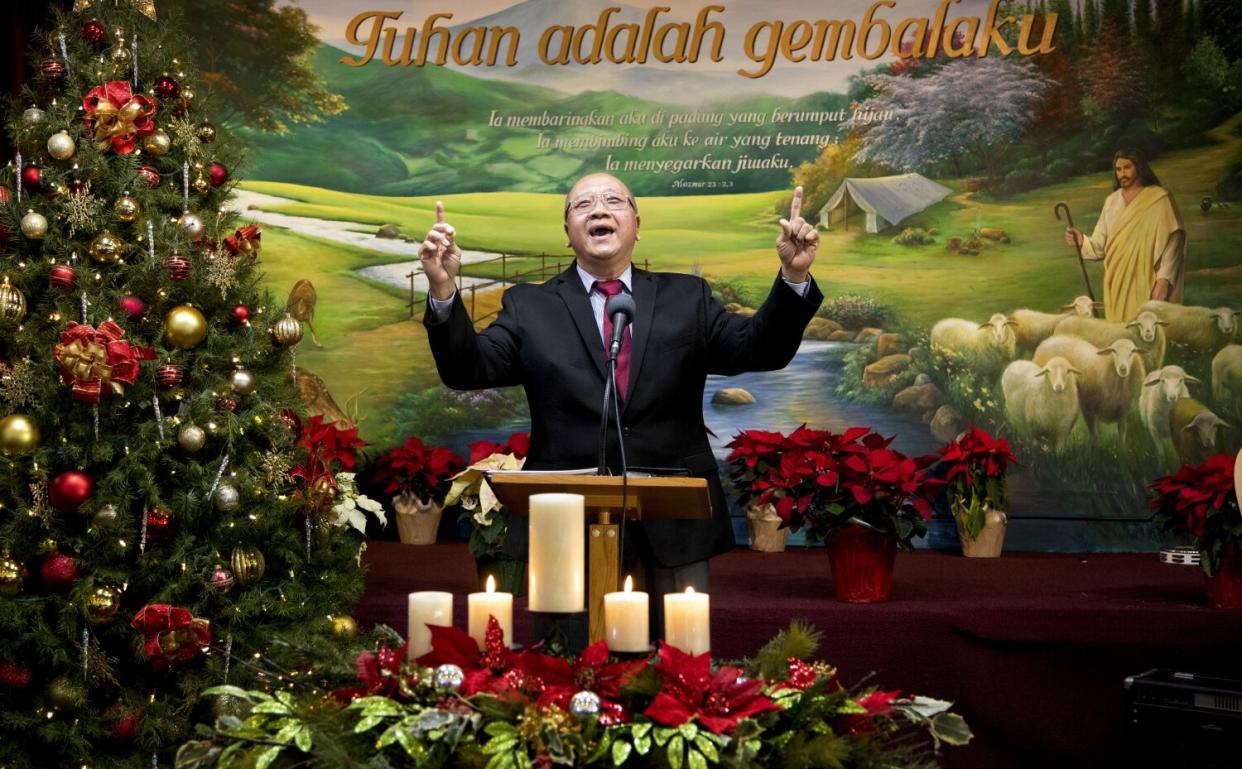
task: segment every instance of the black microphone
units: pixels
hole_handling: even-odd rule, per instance
[[[615,360],[619,354],[625,329],[632,321],[635,313],[635,304],[633,298],[628,294],[623,292],[607,298],[605,312],[612,322],[612,333],[609,348],[609,360]]]

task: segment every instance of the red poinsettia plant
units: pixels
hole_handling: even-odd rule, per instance
[[[297,445],[307,450],[304,462],[290,471],[290,476],[300,483],[300,493],[308,505],[310,513],[317,518],[324,518],[333,506],[341,490],[337,475],[337,471],[351,471],[344,476],[352,488],[353,472],[357,465],[357,449],[368,444],[358,438],[357,427],[342,428],[318,415],[309,418],[301,427],[301,436]]]
[[[465,463],[457,454],[447,447],[426,445],[420,438],[411,436],[401,445],[388,450],[377,459],[374,466],[373,481],[383,485],[385,494],[417,499],[424,505],[434,502],[442,505],[449,489],[450,479],[465,468]]]
[[[1209,576],[1216,573],[1226,552],[1237,547],[1242,534],[1242,520],[1235,483],[1235,457],[1226,453],[1209,457],[1202,465],[1181,467],[1175,474],[1159,478],[1150,485],[1153,495],[1152,506],[1155,511],[1155,519],[1165,530],[1191,535],[1200,551],[1202,567]]]
[[[1006,474],[1009,465],[1017,463],[1008,442],[994,437],[985,431],[973,426],[968,431],[939,450],[941,461],[947,469],[944,478],[953,515],[958,519],[964,532],[973,539],[984,529],[988,508],[1003,511],[1008,509]]]
[[[810,429],[803,425],[787,436],[755,430],[744,432],[728,445],[734,450],[729,459],[735,468],[731,476],[744,490],[742,495],[761,504],[772,503],[785,524],[795,531],[805,527],[809,536],[818,540],[832,531],[857,524],[895,535],[900,546],[910,550],[912,538],[926,534],[925,521],[931,517],[933,489],[940,482],[927,478],[926,468],[935,457],[911,458],[890,447],[893,437],[885,437],[863,427],[853,427],[840,434]]]

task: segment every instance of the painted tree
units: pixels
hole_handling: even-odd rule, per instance
[[[1234,0],[1202,0],[1199,4],[1199,24],[1202,31],[1206,34],[1213,36],[1227,58],[1233,61],[1242,60],[1242,36],[1239,32],[1242,28],[1242,4]]]
[[[991,180],[996,178],[998,159],[1009,145],[1022,139],[1024,131],[1051,82],[1029,64],[1015,59],[988,58],[957,61],[926,77],[917,79],[883,75],[867,78],[876,95],[860,105],[865,110],[882,114],[891,114],[891,118],[866,124],[851,119],[845,126],[860,133],[862,143],[857,158],[907,170],[922,170],[933,164],[973,157]]]
[[[1079,73],[1081,85],[1081,112],[1095,126],[1142,121],[1150,110],[1151,90],[1148,81],[1149,67],[1125,34],[1110,22],[1106,22],[1097,33],[1095,45],[1089,47],[1081,62]]]
[[[202,689],[225,681],[259,683],[246,661],[260,653],[312,683],[316,652],[331,653],[335,631],[349,633],[348,607],[360,595],[359,538],[339,527],[352,495],[345,474],[358,444],[354,433],[306,416],[293,389],[291,347],[301,338],[302,326],[258,286],[261,234],[225,207],[240,149],[229,133],[205,120],[203,77],[186,54],[192,35],[146,0],[80,0],[81,11],[59,11],[34,44],[35,78],[9,110],[5,128],[20,156],[0,173],[0,640],[0,766],[10,769],[81,766],[109,769],[167,765],[190,729]]]

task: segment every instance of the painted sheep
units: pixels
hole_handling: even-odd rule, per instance
[[[1200,380],[1187,374],[1181,366],[1167,365],[1148,374],[1140,398],[1140,413],[1158,452],[1162,455],[1166,455],[1165,439],[1170,437],[1169,426],[1169,415],[1173,405],[1177,400],[1191,397],[1186,383],[1199,384]],[[1175,456],[1169,458],[1177,460]]]
[[[1232,429],[1229,425],[1202,403],[1191,398],[1182,398],[1175,402],[1170,411],[1170,433],[1180,462],[1184,465],[1198,465],[1217,452],[1219,428]]]
[[[1139,312],[1133,321],[1127,323],[1115,322],[1093,318],[1069,317],[1057,325],[1055,331],[1056,335],[1069,335],[1078,337],[1090,342],[1098,348],[1106,348],[1118,339],[1130,338],[1139,349],[1146,371],[1155,371],[1163,365],[1166,349],[1166,336],[1163,327],[1168,324],[1150,311]]]
[[[946,318],[939,321],[933,326],[930,337],[932,349],[953,360],[962,362],[975,370],[987,375],[997,375],[1016,355],[1016,342],[1013,329],[1014,322],[1002,313],[996,313],[986,323],[978,324],[961,318]]]
[[[1080,373],[1065,357],[1055,356],[1042,366],[1027,360],[1013,361],[1004,371],[1001,381],[1007,415],[1015,428],[1053,446],[1058,453],[1063,449],[1080,413],[1078,378]]]
[[[1035,353],[1034,362],[1042,367],[1055,357],[1063,357],[1080,373],[1078,380],[1080,408],[1089,430],[1094,437],[1097,422],[1117,423],[1120,438],[1124,441],[1127,417],[1137,401],[1145,375],[1142,359],[1133,341],[1127,338],[1117,340],[1107,347],[1099,348],[1077,337],[1055,335],[1039,345]]]
[[[1226,307],[1210,308],[1195,306],[1187,306],[1154,300],[1150,300],[1140,307],[1140,312],[1149,311],[1168,324],[1165,328],[1168,341],[1201,353],[1214,353],[1233,341],[1237,326],[1236,317],[1238,312]]]

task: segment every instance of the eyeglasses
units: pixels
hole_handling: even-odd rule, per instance
[[[606,209],[613,211],[622,211],[628,206],[636,208],[633,199],[613,190],[605,190],[581,195],[568,201],[565,211],[567,217],[569,214],[584,215],[592,210],[598,201],[602,201]]]

